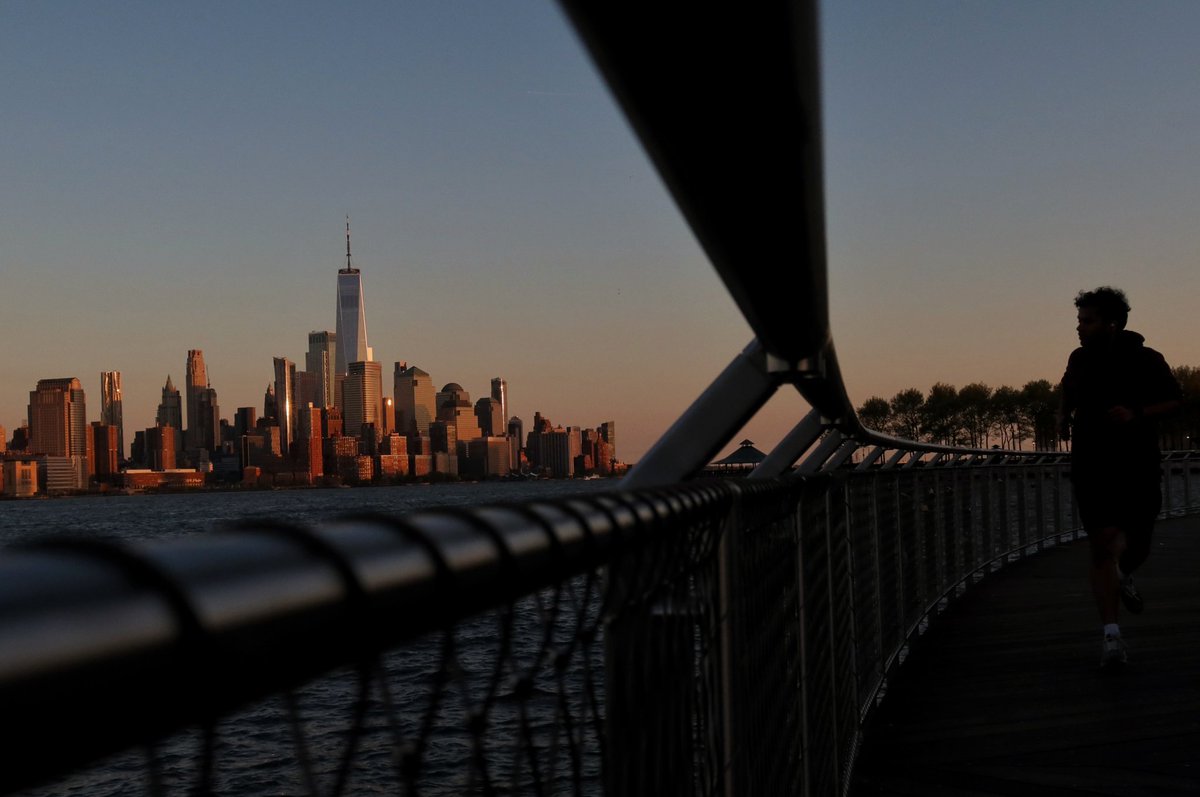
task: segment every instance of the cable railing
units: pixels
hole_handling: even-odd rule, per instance
[[[147,794],[352,793],[373,789],[405,794],[837,794],[845,791],[863,725],[916,637],[966,588],[1000,567],[1079,536],[1062,458],[1008,451],[921,460],[846,463],[769,480],[720,480],[519,505],[421,512],[400,518],[349,517],[312,525],[250,525],[193,538],[139,544],[59,539],[10,549],[0,558],[0,700],[5,756],[0,785],[7,794],[90,762],[101,762],[69,782],[90,794],[127,793],[139,783]],[[1200,459],[1183,451],[1164,460],[1164,516],[1195,511]]]
[[[560,500],[291,524],[251,524],[189,539],[149,543],[62,539],[5,551],[0,558],[0,791],[55,789],[123,795],[139,782],[147,794],[309,794],[844,795],[863,728],[914,641],[969,586],[1003,566],[1079,537],[1063,453],[965,448],[905,441],[864,428],[846,394],[830,333],[826,292],[816,15],[814,2],[766,2],[751,15],[639,11],[634,23],[619,6],[561,1],[755,336],[641,461],[617,492]],[[693,480],[778,389],[796,388],[812,408],[746,480]],[[1198,510],[1196,453],[1174,452],[1164,459],[1164,515]],[[781,267],[795,288],[781,291]]]

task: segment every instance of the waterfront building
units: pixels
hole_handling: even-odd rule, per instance
[[[117,427],[103,422],[92,422],[90,430],[92,438],[90,471],[101,482],[109,481],[118,473],[121,457]]]
[[[475,404],[474,411],[482,436],[492,436],[503,437],[507,432],[501,401],[494,398],[481,398]]]
[[[375,429],[379,428],[379,415],[382,405],[381,363],[369,361],[351,362],[343,387],[344,434],[348,436],[361,437],[364,424],[373,424]]]
[[[316,397],[311,399],[316,407],[321,408],[335,406],[338,401],[334,376],[337,362],[337,333],[332,331],[311,331],[308,335],[308,349],[305,359],[305,370],[315,382]]]
[[[352,266],[350,246],[350,224],[347,216],[346,229],[346,267],[339,270],[337,281],[337,311],[335,337],[336,350],[335,373],[339,375],[349,375],[350,365],[355,362],[367,362],[373,360],[372,352],[368,344],[364,302],[360,270]]]
[[[540,438],[539,445],[540,460],[538,464],[541,469],[549,472],[553,478],[569,478],[574,475],[577,459],[582,453],[581,436],[579,427],[559,427],[535,434]]]
[[[117,371],[105,371],[100,373],[101,381],[101,403],[100,422],[116,428],[118,461],[124,458],[123,413],[122,386],[121,373]]]
[[[196,349],[188,351],[186,363],[185,386],[185,394],[187,414],[185,436],[185,444],[188,450],[203,448],[200,417],[201,413],[199,405],[201,392],[209,387],[208,377],[202,350]]]
[[[178,431],[170,426],[160,425],[146,429],[143,438],[145,449],[143,462],[150,470],[161,471],[175,469],[177,462],[177,453]]]
[[[616,440],[615,421],[607,421],[598,426],[601,438],[610,448],[609,455],[610,459],[609,463],[610,467],[615,462],[617,454]]]
[[[480,479],[493,478],[509,473],[509,447],[507,438],[496,436],[486,436],[466,442],[466,468],[459,468],[470,478]]]
[[[513,416],[508,420],[507,427],[507,432],[509,440],[510,458],[510,468],[514,471],[519,471],[521,462],[522,441],[524,440],[523,423],[519,417]]]
[[[356,461],[360,453],[359,441],[357,437],[339,436],[323,440],[323,449],[325,453],[326,462],[325,471],[329,473],[336,473],[344,478],[344,474],[348,468],[358,467],[347,462]]]
[[[395,430],[399,433],[408,436],[428,435],[430,422],[436,419],[436,397],[430,374],[415,366],[410,367],[404,362],[396,362],[394,366],[393,390],[395,414]]]
[[[39,480],[46,494],[59,494],[77,491],[86,488],[86,457],[76,456],[57,456],[47,455],[39,458]]]
[[[7,449],[6,431],[4,426],[0,424],[0,453],[4,453]]]
[[[409,469],[408,455],[404,454],[393,454],[381,453],[376,457],[377,463],[376,471],[381,479],[395,479],[402,478],[408,475]]]
[[[2,477],[0,481],[3,485],[3,494],[8,497],[29,498],[34,497],[40,490],[39,473],[39,458],[32,456],[5,458],[2,463]]]
[[[29,393],[28,417],[30,436],[30,453],[56,456],[86,456],[87,442],[85,394],[77,378],[39,379],[35,390]]]
[[[433,457],[429,454],[409,454],[409,472],[412,477],[420,477],[427,476],[433,472]]]
[[[280,431],[281,450],[284,455],[289,452],[292,441],[296,438],[299,421],[299,408],[296,397],[296,365],[285,357],[274,357],[273,361],[274,373],[274,393],[277,410],[276,416]]]

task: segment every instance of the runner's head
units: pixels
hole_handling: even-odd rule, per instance
[[[1075,299],[1075,305],[1078,309],[1078,323],[1077,330],[1082,345],[1089,345],[1113,339],[1117,332],[1125,328],[1130,308],[1128,301],[1122,290],[1105,286],[1091,291],[1081,291]]]

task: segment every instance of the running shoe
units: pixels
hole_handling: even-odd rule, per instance
[[[1132,576],[1125,576],[1120,583],[1120,595],[1123,603],[1127,610],[1133,614],[1141,614],[1144,607],[1144,602],[1139,592],[1134,585]]]
[[[1127,664],[1126,646],[1120,636],[1105,635],[1102,645],[1101,667],[1105,669],[1117,668]]]

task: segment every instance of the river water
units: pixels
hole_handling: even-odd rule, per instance
[[[147,540],[202,534],[224,523],[259,518],[308,523],[364,512],[399,514],[422,509],[556,498],[615,489],[616,480],[581,480],[390,486],[386,487],[88,497],[0,502],[0,546],[62,533]],[[424,640],[388,655],[383,663],[389,690],[386,697],[376,684],[372,699],[377,708],[391,699],[398,708],[361,742],[347,794],[402,793],[396,766],[396,749],[411,749],[420,733],[421,708],[406,711],[406,705],[428,706],[430,684],[450,667],[460,683],[444,693],[436,730],[423,756],[422,794],[453,794],[477,790],[467,772],[474,741],[461,718],[478,709],[477,701],[496,665],[496,641],[502,620],[490,615],[459,627],[455,634],[456,653],[448,660],[440,638]],[[300,758],[311,757],[322,794],[329,789],[346,739],[357,676],[345,671],[314,683],[297,694],[305,741],[298,753],[284,698],[269,699],[221,722],[217,729],[215,793],[240,795],[308,794]],[[556,690],[550,676],[538,675],[532,695],[520,702],[503,693],[489,711],[489,760],[503,793],[524,792],[512,785],[528,777],[513,773],[529,755],[527,738],[544,748],[564,743],[552,727],[563,720],[563,693],[575,704],[565,708],[578,721],[599,722],[584,703],[589,687],[586,679],[600,676],[602,651],[597,647],[563,687]],[[117,755],[89,769],[20,794],[35,797],[70,794],[97,797],[147,793],[148,771],[146,750]],[[153,757],[170,794],[187,794],[196,779],[201,734],[190,730],[166,742]],[[516,644],[504,679],[511,683],[519,674],[522,641],[538,640],[545,631],[544,611],[528,600],[513,613]],[[584,756],[583,777],[594,791],[599,765],[596,755]]]

